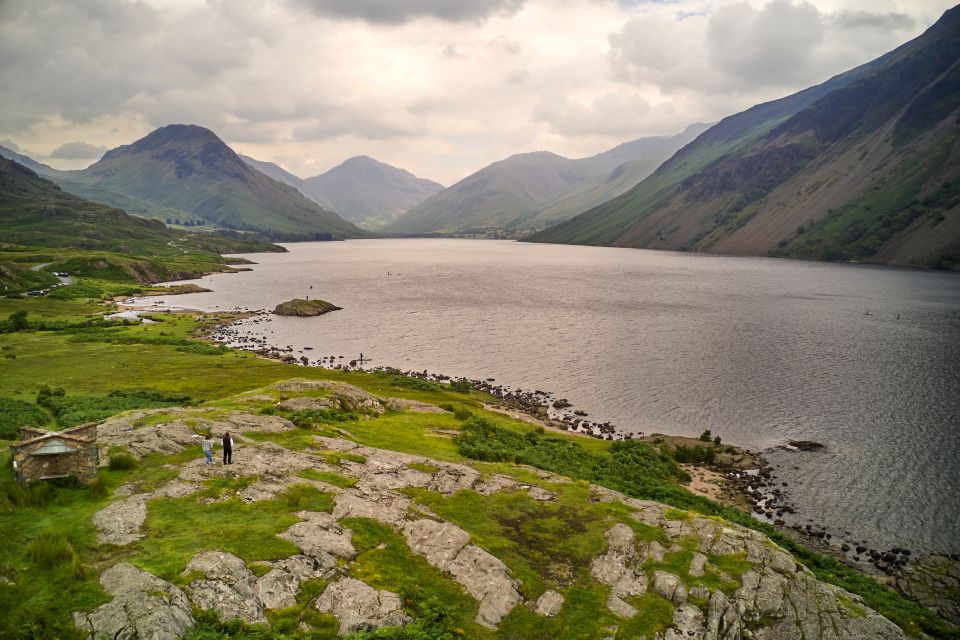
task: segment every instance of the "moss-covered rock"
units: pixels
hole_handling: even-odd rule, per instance
[[[322,300],[293,299],[287,302],[282,303],[276,306],[272,313],[277,315],[307,317],[323,315],[330,312],[342,309],[342,308]]]

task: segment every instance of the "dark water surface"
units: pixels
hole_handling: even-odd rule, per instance
[[[269,323],[249,324],[249,332],[280,346],[315,347],[311,354],[373,357],[373,364],[495,380],[515,388],[548,390],[589,412],[591,420],[612,421],[622,431],[697,435],[706,428],[726,441],[765,451],[802,522],[811,519],[839,535],[881,547],[904,546],[915,551],[960,552],[960,276],[950,273],[752,258],[726,258],[653,251],[447,239],[412,239],[293,244],[289,253],[246,256],[258,263],[252,272],[211,276],[195,282],[216,291],[167,299],[180,305],[211,310],[244,307],[267,309],[293,297],[323,298],[345,309],[319,318],[274,317]],[[772,449],[791,440],[813,440],[827,445],[823,452],[807,453]]]

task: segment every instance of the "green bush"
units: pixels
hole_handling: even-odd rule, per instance
[[[471,383],[467,378],[463,378],[456,380],[451,380],[449,386],[454,392],[468,394],[471,390]]]
[[[20,427],[27,426],[37,427],[48,423],[50,419],[48,414],[34,404],[20,400],[0,397],[0,439],[17,439]]]
[[[296,411],[290,415],[290,419],[297,427],[304,428],[313,428],[320,425],[326,424],[341,423],[349,421],[354,421],[359,419],[358,413],[335,408],[330,408],[326,409],[305,409]]]
[[[116,452],[109,455],[109,468],[112,470],[129,470],[134,468],[138,461],[130,454],[126,452]]]
[[[45,569],[50,569],[55,567],[73,563],[75,552],[71,542],[65,532],[48,530],[43,532],[31,542],[28,548],[28,555],[33,562]]]
[[[457,405],[453,407],[453,413],[456,419],[461,420],[467,420],[473,417],[473,413],[466,407],[462,405]]]
[[[20,485],[10,476],[0,479],[0,512],[10,512],[17,508],[34,508],[43,509],[55,499],[55,489],[52,483],[46,482],[35,483],[30,485]]]
[[[89,422],[98,421],[124,411],[135,409],[150,409],[185,405],[191,402],[190,396],[180,394],[175,394],[149,389],[113,390],[105,396],[79,395],[66,395],[62,388],[52,389],[45,385],[39,390],[36,403],[49,409],[61,426],[67,427]]]

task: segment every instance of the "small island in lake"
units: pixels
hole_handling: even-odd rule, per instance
[[[272,313],[278,315],[307,317],[323,315],[330,312],[343,309],[342,308],[322,300],[293,299],[287,302],[282,303],[276,306]]]

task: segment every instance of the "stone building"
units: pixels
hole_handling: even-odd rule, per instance
[[[16,479],[20,484],[28,484],[36,481],[73,476],[82,482],[91,482],[96,479],[99,460],[96,423],[88,423],[56,432],[27,427],[20,428],[20,441],[10,446]]]

